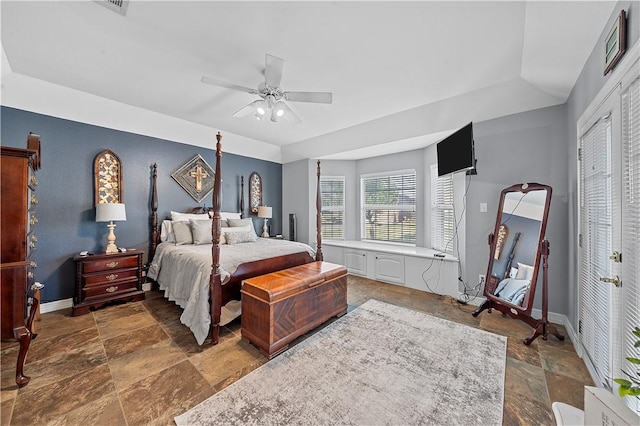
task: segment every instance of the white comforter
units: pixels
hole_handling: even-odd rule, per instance
[[[205,245],[176,245],[172,243],[160,243],[157,248],[148,273],[148,277],[158,282],[160,289],[164,291],[164,296],[184,309],[180,319],[182,323],[190,328],[199,344],[202,344],[208,335],[211,322],[208,297],[209,293],[209,280],[212,265],[211,244]],[[231,245],[221,245],[220,264],[221,279],[224,283],[240,264],[272,257],[307,251],[311,257],[315,256],[314,250],[309,246],[303,243],[263,238],[259,238],[256,242]]]

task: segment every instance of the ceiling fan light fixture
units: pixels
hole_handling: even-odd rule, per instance
[[[283,101],[278,101],[278,102],[272,105],[271,108],[271,121],[276,122],[285,115],[287,108]]]
[[[278,116],[276,117],[283,117],[286,111],[286,107],[284,103],[285,102],[279,101],[275,106],[273,109],[274,113]]]
[[[255,102],[256,114],[258,114],[262,116],[266,115],[268,108],[267,102],[263,100],[260,100]]]

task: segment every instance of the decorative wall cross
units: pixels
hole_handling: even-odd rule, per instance
[[[196,202],[200,203],[213,189],[213,184],[215,172],[210,166],[200,155],[196,155],[172,174],[172,176],[189,194]]]
[[[195,187],[197,192],[201,192],[202,190],[202,182],[203,178],[205,178],[209,177],[209,174],[205,171],[203,169],[201,165],[197,164],[194,169],[194,170],[189,173],[190,176],[195,178]]]

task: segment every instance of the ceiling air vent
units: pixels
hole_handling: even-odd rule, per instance
[[[100,4],[124,16],[126,15],[126,11],[128,6],[129,0],[94,0],[95,2]]]

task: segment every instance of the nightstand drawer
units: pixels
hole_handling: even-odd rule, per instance
[[[89,274],[84,274],[83,276],[84,286],[87,287],[97,285],[105,285],[133,277],[138,278],[138,268],[131,268],[129,269],[122,269],[110,271],[103,271],[99,273]]]
[[[86,256],[76,255],[74,259],[76,266],[76,290],[72,312],[74,316],[86,314],[103,306],[114,303],[144,300],[144,292],[142,288],[142,262],[143,252],[138,250],[132,250],[127,252],[107,255],[101,254]]]
[[[113,296],[133,290],[136,290],[138,285],[137,277],[133,277],[135,278],[123,281],[115,281],[111,283],[104,283],[100,285],[96,285],[88,286],[83,288],[83,295],[85,301],[98,297]]]
[[[120,257],[116,257],[109,259],[98,260],[91,262],[85,263],[84,268],[84,272],[87,273],[99,271],[106,271],[114,269],[133,268],[138,268],[138,255],[131,255],[133,256]]]

